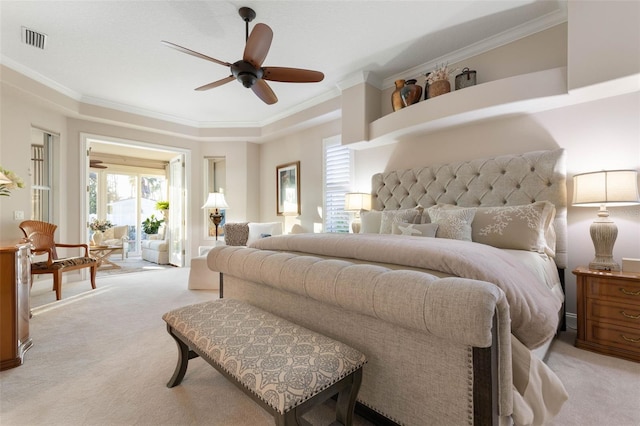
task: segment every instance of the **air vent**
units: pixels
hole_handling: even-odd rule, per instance
[[[46,34],[40,33],[22,26],[22,40],[25,44],[36,47],[41,49],[45,49],[46,44],[47,36]]]

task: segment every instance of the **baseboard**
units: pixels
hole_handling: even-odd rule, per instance
[[[577,330],[577,315],[574,313],[570,313],[566,312],[565,317],[568,331],[569,330]]]

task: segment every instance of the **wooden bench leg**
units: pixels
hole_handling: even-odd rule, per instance
[[[359,369],[351,375],[352,381],[349,386],[341,390],[338,396],[336,407],[336,420],[340,423],[347,426],[352,425],[355,405],[356,405],[356,401],[362,380],[362,369]]]
[[[170,380],[167,384],[167,387],[171,388],[180,384],[184,377],[185,376],[189,360],[198,356],[195,352],[189,350],[189,347],[180,339],[174,334],[171,327],[167,324],[167,330],[169,334],[173,337],[177,344],[178,348],[178,359],[176,367],[173,375]]]

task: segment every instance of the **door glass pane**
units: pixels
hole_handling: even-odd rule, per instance
[[[114,225],[120,226],[125,225],[129,225],[129,252],[139,252],[138,225],[137,214],[138,210],[137,193],[138,192],[137,177],[135,174],[126,174],[106,173],[106,192],[107,204],[106,218],[111,221]]]

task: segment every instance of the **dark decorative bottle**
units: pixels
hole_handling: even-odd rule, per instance
[[[426,79],[425,81],[424,94],[424,98],[425,100],[429,99],[429,81],[428,79],[431,73],[432,72],[427,72],[425,75]]]

